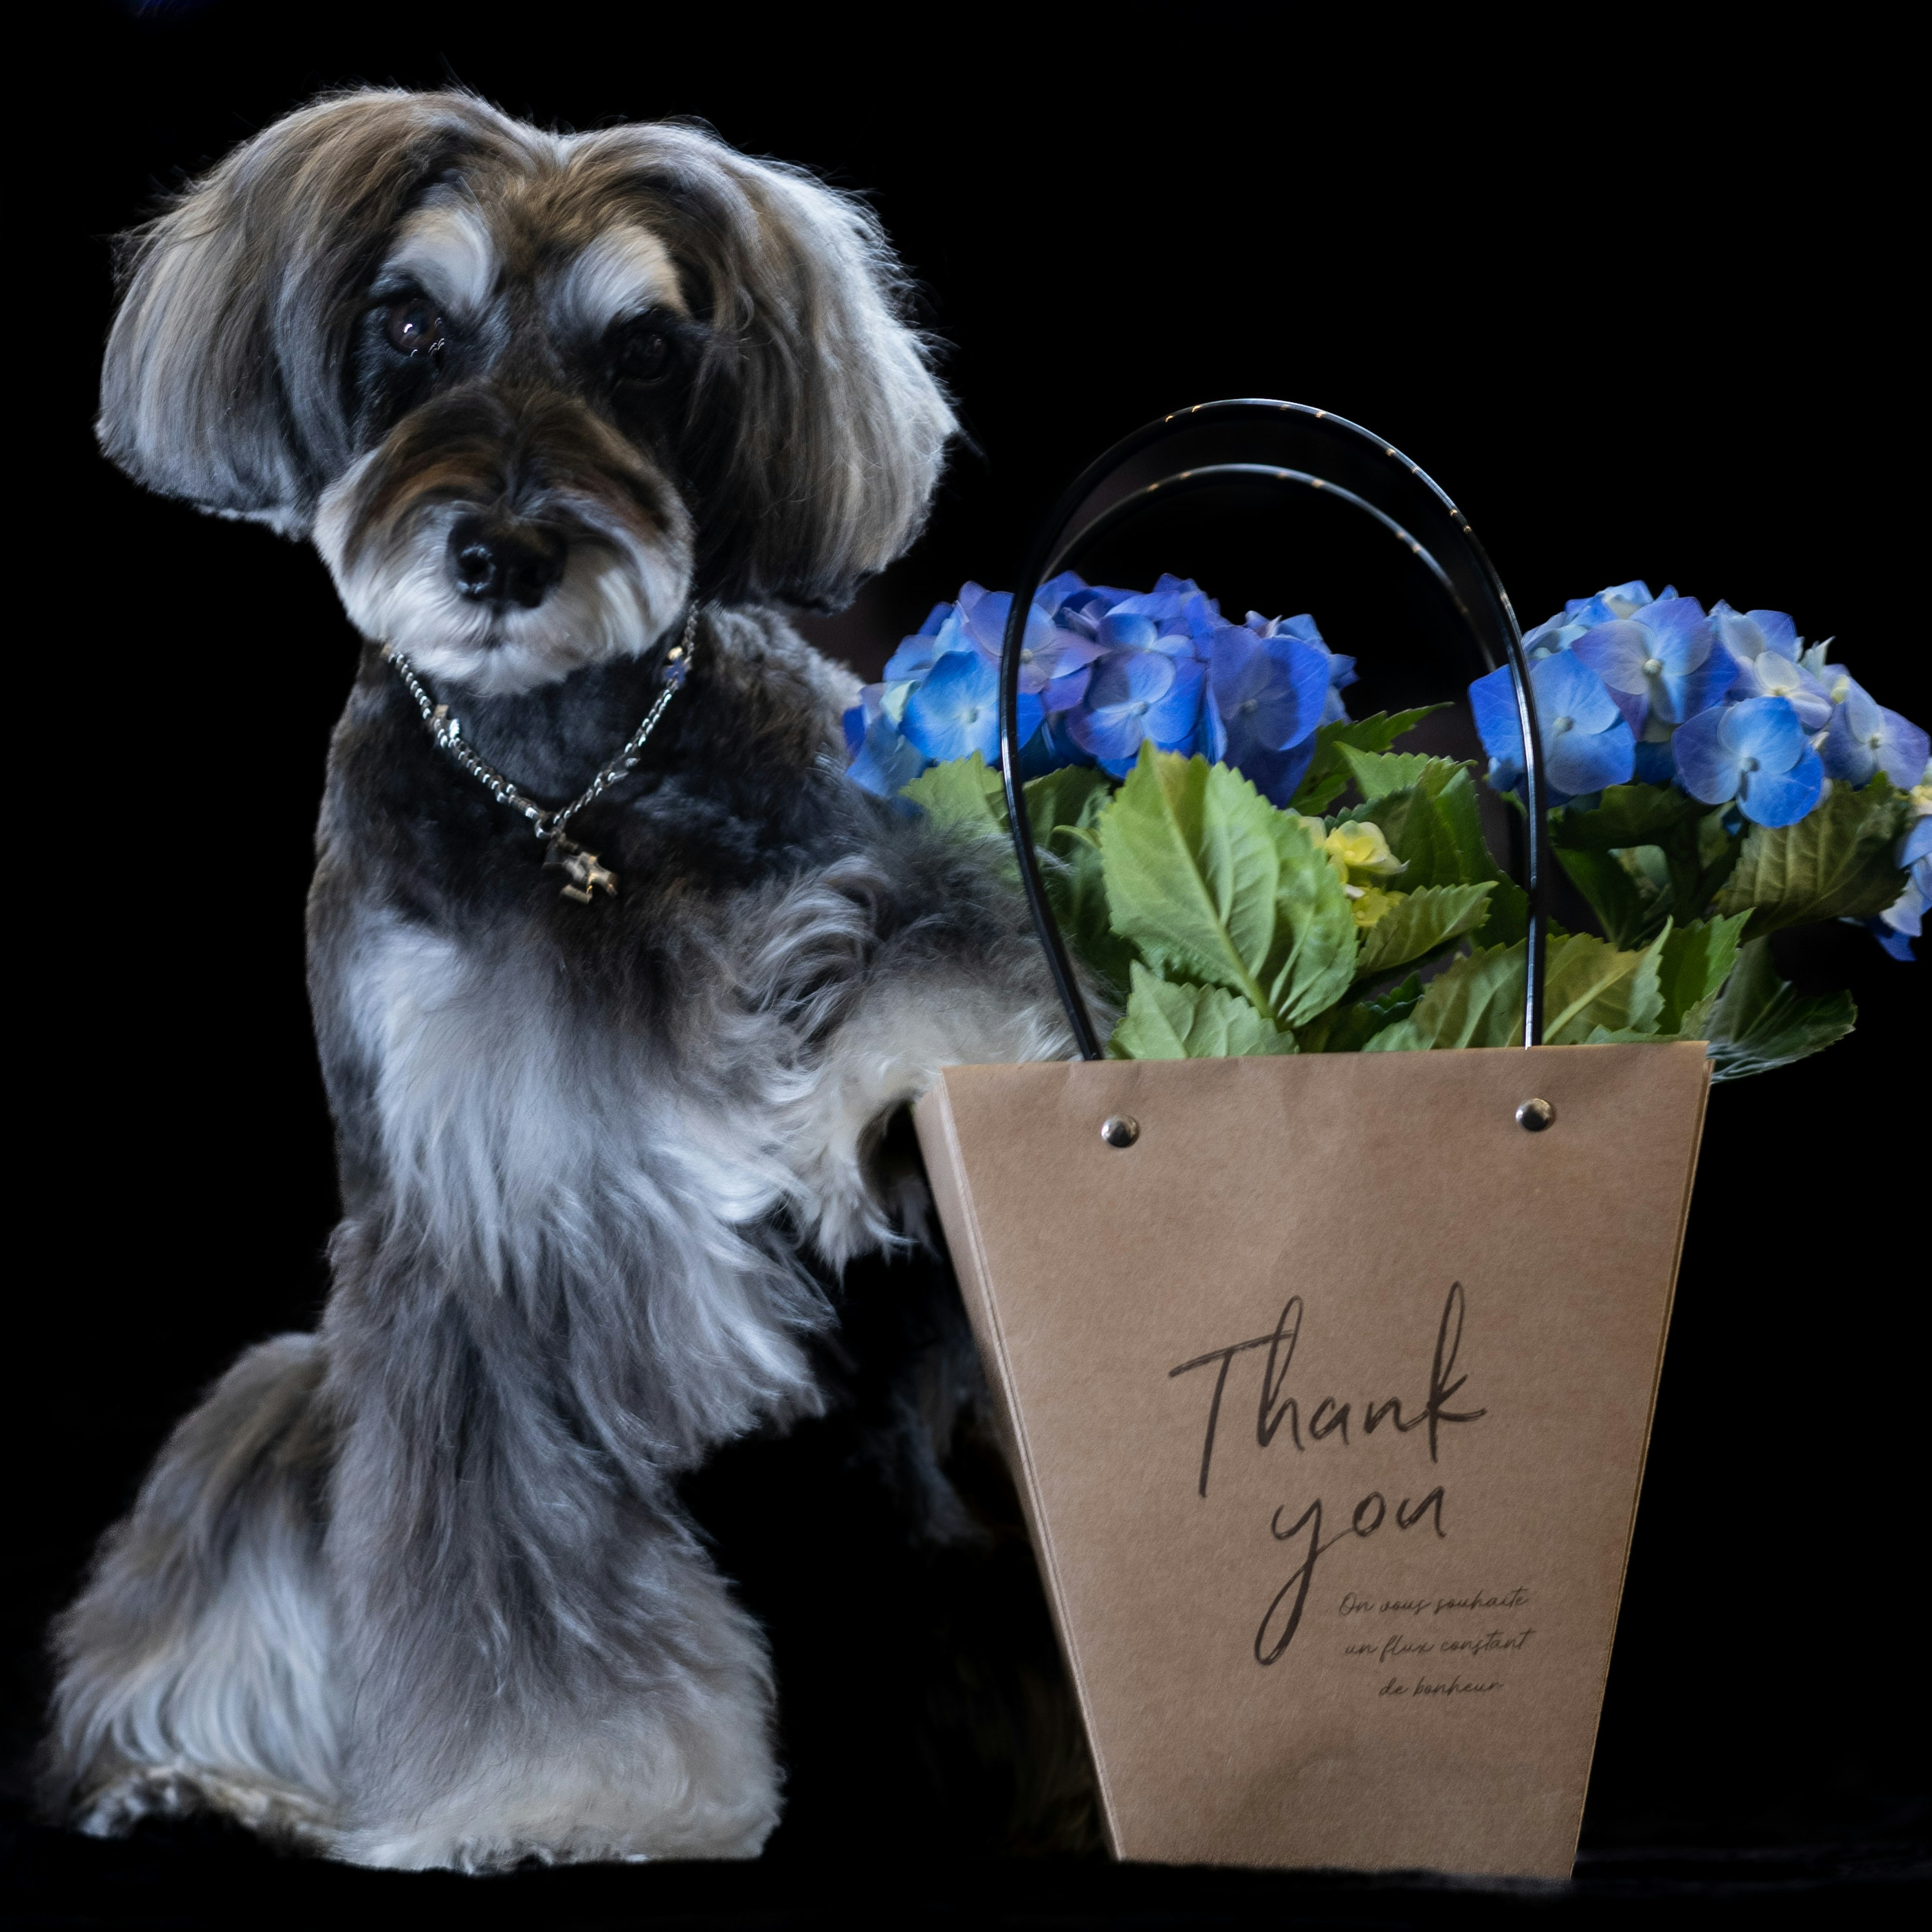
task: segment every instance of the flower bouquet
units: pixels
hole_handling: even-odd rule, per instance
[[[853,780],[906,811],[1010,846],[1080,1058],[941,1069],[914,1118],[1088,1730],[1111,1845],[1138,1859],[1568,1875],[1577,1836],[1709,1083],[1786,1064],[1841,1037],[1854,1019],[1848,998],[1800,998],[1776,974],[1768,936],[1825,918],[1870,922],[1888,950],[1907,952],[1927,887],[1927,741],[1778,616],[1617,586],[1522,637],[1466,519],[1386,441],[1317,409],[1242,399],[1179,412],[1117,445],[1066,494],[1014,598],[968,586],[905,642],[847,718]],[[1426,711],[1351,718],[1353,669],[1310,616],[1232,622],[1195,583],[1164,577],[1144,592],[1096,586],[1063,567],[1156,497],[1259,479],[1364,512],[1433,582],[1494,671],[1471,688],[1486,765],[1402,748]],[[1483,835],[1484,814],[1524,833],[1523,886],[1503,873]],[[1566,932],[1549,916],[1556,860],[1578,892]]]
[[[1471,766],[1396,748],[1426,710],[1351,719],[1342,694],[1356,680],[1354,659],[1329,650],[1312,616],[1232,622],[1196,584],[1165,575],[1145,593],[1090,585],[1070,571],[1044,584],[1028,614],[1018,702],[1028,800],[1056,913],[1076,951],[1118,1014],[1108,1053],[1137,1059],[1510,1045],[1525,976],[1525,899],[1486,846]],[[1932,784],[1926,732],[1872,699],[1823,643],[1807,648],[1784,613],[1714,606],[1632,581],[1574,602],[1526,636],[1549,777],[1550,844],[1597,920],[1598,932],[1550,932],[1544,1040],[1552,1045],[1707,1039],[1715,1079],[1760,1072],[1819,1051],[1852,1029],[1850,994],[1802,998],[1779,978],[1765,940],[1775,930],[1832,918],[1865,923],[1894,956],[1910,959],[1932,878]],[[970,832],[1006,836],[998,758],[997,665],[1011,600],[970,583],[904,641],[845,720],[854,782]],[[1523,746],[1507,667],[1469,688],[1491,785],[1520,809]]]

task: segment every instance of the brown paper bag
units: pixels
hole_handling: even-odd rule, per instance
[[[1568,1876],[1576,1841],[1708,1085],[1702,1046],[1691,1043],[1170,1062],[1106,1062],[950,1069],[915,1113],[936,1200],[986,1366],[1094,1756],[1112,1847],[1130,1859]],[[1554,1105],[1548,1131],[1525,1132],[1516,1109],[1533,1096]],[[1137,1122],[1132,1145],[1109,1144],[1103,1121]]]
[[[1702,1042],[1541,1048],[1546,830],[1542,757],[1530,669],[1506,595],[1461,514],[1432,482],[1385,441],[1321,410],[1239,399],[1182,410],[1117,444],[1064,496],[1011,599],[1000,681],[1002,775],[1016,862],[1081,1061],[947,1070],[916,1109],[917,1129],[1085,1720],[1113,1850],[1132,1858],[1567,1876],[1574,1858],[1708,1088]],[[1016,718],[1022,646],[1034,588],[1096,538],[1177,494],[1256,482],[1348,503],[1378,522],[1470,635],[1486,666],[1510,665],[1522,736],[1528,940],[1522,1049],[1109,1063],[1049,906],[1028,824]]]

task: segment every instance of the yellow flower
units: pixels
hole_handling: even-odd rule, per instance
[[[1347,821],[1330,831],[1320,818],[1296,814],[1296,821],[1316,849],[1322,854],[1352,899],[1358,899],[1364,880],[1395,877],[1406,870],[1406,863],[1394,857],[1380,827],[1366,821]],[[1372,923],[1379,911],[1362,920],[1358,912],[1358,923]]]
[[[1327,835],[1323,844],[1332,862],[1347,874],[1349,883],[1362,883],[1355,875],[1366,874],[1374,878],[1396,876],[1406,868],[1404,862],[1394,857],[1381,827],[1367,821],[1352,821],[1340,824]]]
[[[1350,889],[1354,922],[1358,931],[1365,931],[1374,925],[1407,895],[1398,892],[1392,892],[1376,886]]]

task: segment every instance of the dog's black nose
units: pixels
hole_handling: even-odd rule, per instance
[[[453,529],[449,544],[454,579],[460,593],[468,599],[535,608],[563,573],[567,546],[565,538],[555,531],[530,524],[512,524],[467,517]]]

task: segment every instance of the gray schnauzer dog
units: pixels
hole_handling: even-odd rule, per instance
[[[875,222],[851,200],[678,124],[546,134],[462,94],[364,92],[322,100],[249,141],[128,242],[98,425],[107,455],[151,488],[315,542],[367,646],[330,754],[308,920],[311,1004],[338,1137],[343,1210],[321,1327],[252,1348],[178,1427],[58,1627],[50,1789],[84,1829],[116,1832],[148,1814],[206,1811],[366,1864],[496,1868],[522,1860],[754,1856],[781,1813],[773,1668],[765,1628],[726,1580],[686,1492],[735,1439],[784,1448],[841,1408],[861,1418],[825,1468],[874,1467],[907,1547],[976,1551],[1000,1544],[950,1473],[984,1396],[940,1266],[880,1276],[927,1312],[852,1323],[852,1270],[918,1248],[918,1185],[886,1124],[944,1063],[1053,1057],[1069,1051],[1016,902],[992,860],[907,820],[844,780],[840,717],[854,682],[806,646],[781,609],[836,608],[917,533],[953,426]],[[951,1707],[1018,1752],[1078,1756],[1034,1682],[1001,1699],[998,1614],[985,1615],[986,1656],[958,1661]],[[1075,1772],[1033,1779],[1077,1811]],[[829,1498],[821,1547],[844,1548]],[[860,1334],[897,1338],[869,1364]]]

